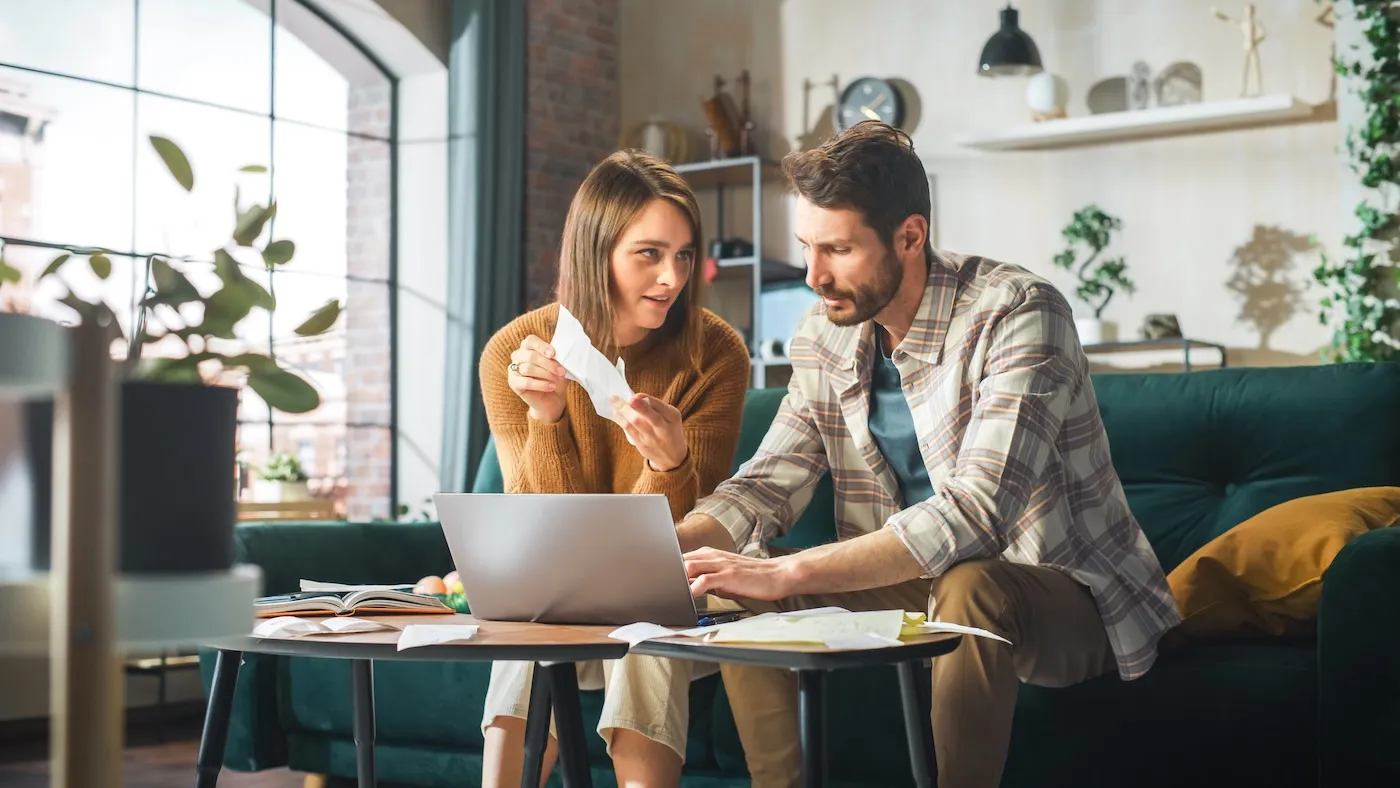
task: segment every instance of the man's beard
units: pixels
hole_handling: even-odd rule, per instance
[[[817,295],[824,298],[844,299],[850,302],[852,306],[848,313],[834,314],[829,306],[826,313],[829,322],[842,327],[857,325],[875,317],[894,299],[902,283],[903,267],[892,254],[885,254],[873,279],[851,290],[845,290],[833,287],[821,287],[814,290]]]

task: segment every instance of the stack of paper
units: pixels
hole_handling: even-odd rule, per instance
[[[279,616],[260,622],[253,631],[254,637],[271,638],[294,638],[312,635],[331,635],[370,632],[395,629],[391,626],[380,622],[362,618],[342,617],[327,618],[319,621],[291,616]]]
[[[719,625],[676,631],[645,622],[622,627],[610,633],[610,637],[627,641],[631,647],[650,639],[666,637],[699,637],[710,643],[741,644],[745,643],[768,644],[820,645],[833,650],[848,650],[901,645],[902,639],[941,632],[951,632],[1009,641],[986,630],[963,625],[927,621],[924,614],[895,610],[855,612],[833,607],[778,613],[769,613]]]

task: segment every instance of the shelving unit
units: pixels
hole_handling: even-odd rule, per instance
[[[747,268],[751,271],[748,343],[752,369],[751,386],[758,388],[766,386],[769,368],[787,365],[782,362],[764,361],[759,354],[760,333],[762,324],[762,295],[765,284],[801,277],[804,271],[782,261],[762,258],[764,184],[780,178],[779,166],[756,155],[679,164],[674,167],[697,193],[714,192],[717,221],[713,231],[713,238],[725,238],[725,210],[727,191],[738,188],[751,188],[754,255],[719,259],[717,263],[721,269]],[[702,239],[703,243],[708,247],[709,239]]]
[[[977,132],[954,140],[960,146],[990,151],[1029,150],[1084,145],[1310,121],[1333,118],[1336,108],[1331,104],[1314,106],[1287,93],[1264,96],[1106,113],[1031,123],[996,131]]]

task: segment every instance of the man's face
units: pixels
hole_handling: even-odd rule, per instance
[[[888,305],[898,292],[903,277],[903,267],[888,245],[888,239],[881,239],[857,211],[849,209],[824,209],[799,196],[795,213],[795,235],[804,247],[804,258],[807,268],[806,283],[823,299],[828,319],[837,326],[851,326],[872,319]]]

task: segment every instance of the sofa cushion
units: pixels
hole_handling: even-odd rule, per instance
[[[1214,539],[1173,570],[1168,577],[1183,621],[1174,634],[1177,639],[1208,640],[1315,636],[1323,576],[1336,554],[1349,542],[1370,530],[1389,527],[1400,521],[1400,487],[1379,487],[1348,490],[1299,498],[1268,509]]]
[[[1170,571],[1212,539],[1267,508],[1298,497],[1351,488],[1400,485],[1400,364],[1343,364],[1330,366],[1209,370],[1177,375],[1109,374],[1094,376],[1096,395],[1110,441],[1112,460],[1127,493],[1128,501],[1166,571]]]

